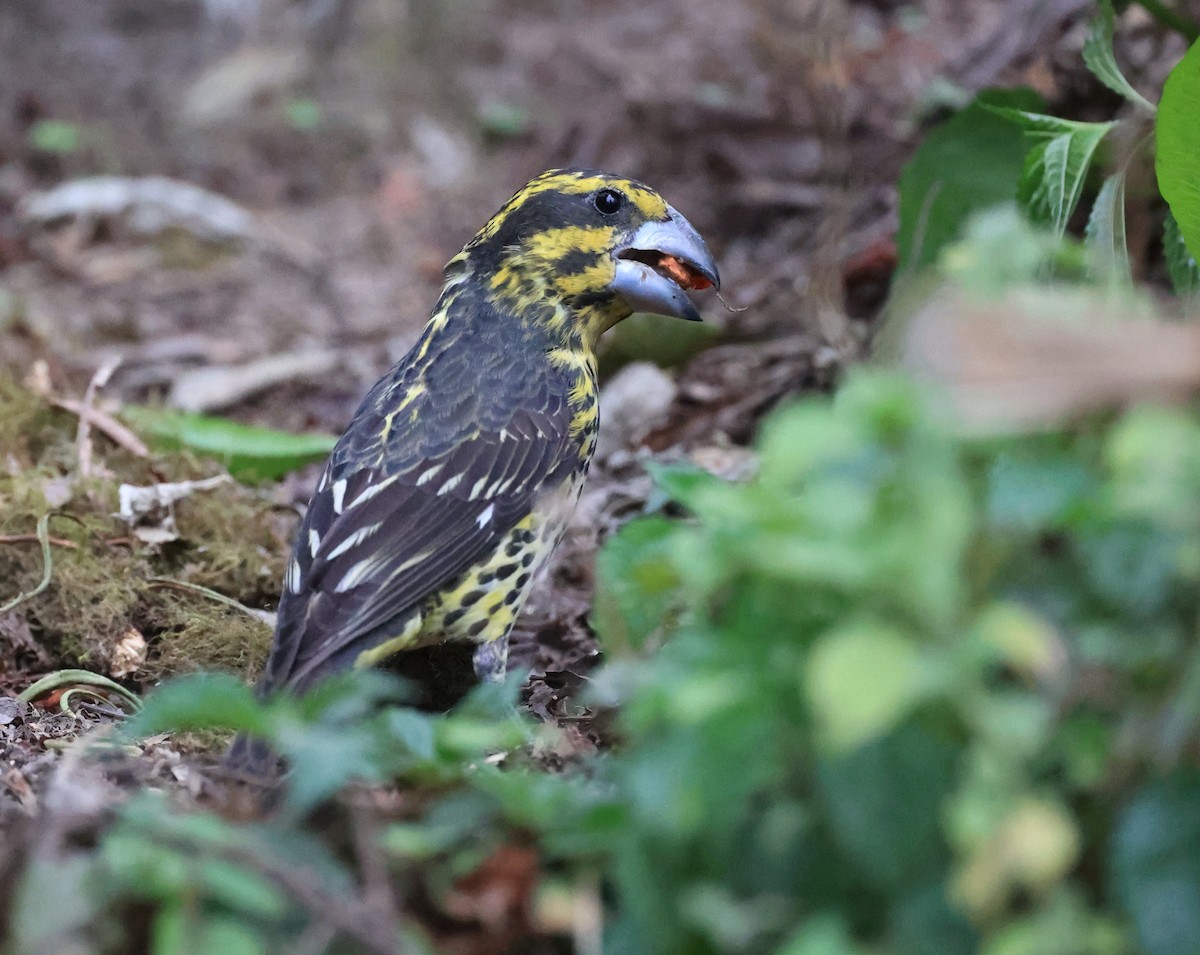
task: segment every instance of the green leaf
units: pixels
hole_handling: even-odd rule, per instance
[[[336,437],[322,434],[293,434],[260,427],[244,425],[227,419],[147,407],[127,406],[122,411],[121,416],[151,444],[161,449],[174,450],[184,448],[221,460],[233,476],[246,481],[277,479],[306,464],[325,458],[336,444]]]
[[[67,155],[77,152],[81,145],[81,133],[78,124],[56,120],[38,120],[29,128],[28,137],[30,145],[39,151],[61,155]]]
[[[979,951],[979,935],[962,914],[950,906],[945,887],[940,880],[933,884],[909,891],[897,897],[893,912],[893,941],[895,955],[970,955]]]
[[[1058,236],[1062,237],[1079,201],[1090,167],[1100,143],[1116,123],[1093,123],[1068,120],[1033,112],[998,107],[995,112],[1017,123],[1037,142],[1026,158],[1018,194],[1022,206],[1034,221],[1051,225]]]
[[[807,920],[802,928],[780,948],[776,950],[775,955],[863,955],[864,950],[854,944],[845,924],[840,917],[825,912]]]
[[[302,132],[310,132],[316,129],[322,122],[322,109],[319,103],[311,99],[305,98],[299,98],[288,101],[285,106],[285,111],[289,124],[295,129]]]
[[[1200,950],[1200,776],[1192,770],[1149,784],[1119,816],[1112,845],[1110,863],[1118,899],[1131,918],[1141,945],[1147,955],[1193,955]]]
[[[532,117],[527,109],[515,103],[499,100],[491,100],[481,106],[478,113],[479,122],[484,132],[498,139],[509,139],[518,137],[528,133],[532,126]]]
[[[948,856],[941,834],[942,805],[954,782],[954,749],[910,721],[894,731],[851,752],[820,759],[818,779],[835,838],[850,856],[859,872],[875,887],[895,895],[936,876]]]
[[[935,263],[942,249],[960,236],[965,224],[974,213],[1014,199],[1027,147],[1018,131],[988,110],[989,105],[1031,110],[1042,108],[1041,98],[1030,89],[982,92],[971,104],[929,134],[900,174],[899,227],[897,238],[899,260],[904,267],[912,269]]]
[[[1200,288],[1200,266],[1188,248],[1173,214],[1168,213],[1164,223],[1164,254],[1169,275],[1176,294],[1183,296],[1194,295]]]
[[[134,739],[157,733],[209,729],[230,729],[262,735],[271,725],[269,706],[257,699],[252,688],[240,679],[229,674],[205,673],[180,677],[157,688],[145,699],[143,709],[126,724],[126,733]]]
[[[1159,188],[1167,202],[1193,259],[1200,258],[1200,124],[1195,120],[1200,113],[1200,42],[1196,42],[1168,76],[1163,92],[1156,121],[1156,169]]]
[[[260,955],[265,951],[263,938],[249,925],[239,920],[209,916],[200,911],[187,898],[180,898],[162,909],[154,920],[152,946],[153,955],[178,955],[184,951],[192,955]]]
[[[1113,46],[1115,15],[1111,0],[1099,0],[1098,14],[1092,24],[1091,30],[1082,50],[1083,59],[1090,70],[1103,84],[1132,103],[1151,112],[1155,112],[1155,106],[1133,88],[1116,63]]]
[[[1087,244],[1095,253],[1102,273],[1127,282],[1131,281],[1132,277],[1127,244],[1125,216],[1125,172],[1121,171],[1107,178],[1103,184],[1091,211],[1086,228]]]
[[[826,743],[835,750],[851,749],[885,733],[902,719],[920,694],[921,667],[917,651],[908,637],[893,627],[873,621],[851,623],[820,638],[813,648],[804,676],[804,683],[810,706],[823,729]]]
[[[648,637],[667,622],[673,605],[677,602],[680,577],[671,560],[671,542],[678,529],[678,523],[661,518],[652,517],[630,523],[605,545],[597,557],[597,587],[594,616],[594,624],[605,648],[611,652],[640,648]]]

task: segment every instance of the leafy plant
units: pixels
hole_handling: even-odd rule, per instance
[[[1194,117],[1200,98],[1200,43],[1194,46],[1168,77],[1160,107],[1134,88],[1118,66],[1113,50],[1115,16],[1111,0],[1101,0],[1082,56],[1093,75],[1132,105],[1132,115],[1112,121],[1090,122],[1054,117],[1031,105],[1003,101],[1021,91],[989,91],[927,138],[904,171],[901,181],[899,246],[901,262],[910,267],[932,264],[941,250],[960,236],[965,223],[973,213],[1014,198],[1033,222],[1047,226],[1063,237],[1085,195],[1094,195],[1085,231],[1095,268],[1128,282],[1131,271],[1125,224],[1126,183],[1130,164],[1153,138],[1144,128],[1148,117],[1153,117],[1159,187],[1172,212],[1164,222],[1163,244],[1168,273],[1177,292],[1184,295],[1197,289],[1196,249],[1200,246],[1200,208],[1191,185],[1200,173]],[[980,118],[985,110],[1012,123],[1033,141],[1014,184],[1011,141]],[[1094,170],[1111,146],[1123,140],[1133,143],[1097,189],[1092,183]],[[937,202],[937,190],[949,190],[946,202]],[[915,238],[922,239],[914,252]]]
[[[336,442],[335,436],[320,434],[296,434],[243,424],[218,417],[131,405],[122,409],[122,417],[154,446],[166,450],[185,448],[215,458],[225,464],[233,476],[245,481],[277,479],[307,463],[320,460],[329,454]]]

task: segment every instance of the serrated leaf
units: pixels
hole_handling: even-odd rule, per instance
[[[1127,244],[1125,214],[1125,172],[1121,171],[1108,177],[1103,184],[1091,211],[1086,228],[1087,244],[1094,252],[1101,271],[1105,274],[1131,282],[1131,270]]]
[[[902,171],[899,184],[899,227],[897,238],[899,260],[905,268],[917,268],[936,262],[943,248],[959,238],[966,222],[973,214],[1014,199],[1026,149],[1021,133],[989,110],[992,105],[1031,110],[1041,107],[1041,98],[1030,89],[983,92],[974,102],[928,134]]]
[[[137,406],[126,406],[120,415],[153,446],[167,450],[188,449],[221,461],[235,478],[247,481],[278,479],[310,462],[322,460],[336,444],[336,437],[323,434],[296,434],[241,424],[224,418]]]
[[[1083,45],[1082,56],[1090,71],[1106,86],[1132,103],[1153,113],[1156,107],[1133,87],[1125,77],[1116,62],[1113,47],[1115,16],[1111,0],[1098,0],[1098,16],[1093,21],[1089,36]]]
[[[1116,124],[1072,121],[1046,115],[1006,109],[996,111],[1022,126],[1027,134],[1039,140],[1027,156],[1017,198],[1033,221],[1051,225],[1058,236],[1062,237],[1079,201],[1091,165],[1101,141]]]
[[[1193,258],[1200,258],[1200,124],[1195,120],[1200,113],[1200,42],[1196,42],[1170,74],[1165,84],[1156,120],[1156,169],[1159,188],[1166,201]]]
[[[1174,216],[1168,212],[1164,225],[1164,255],[1169,275],[1176,294],[1183,296],[1193,295],[1200,290],[1200,266],[1188,248]]]

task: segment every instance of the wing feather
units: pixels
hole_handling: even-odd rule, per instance
[[[542,380],[515,410],[504,416],[494,404],[485,416],[473,404],[455,409],[455,416],[486,417],[483,427],[473,427],[435,457],[409,458],[400,469],[386,458],[358,469],[334,455],[304,520],[293,559],[298,565],[298,587],[288,589],[281,601],[274,648],[264,679],[264,688],[285,684],[300,688],[326,668],[370,648],[365,642],[396,635],[379,631],[406,616],[427,597],[446,586],[490,551],[530,512],[540,491],[567,478],[577,458],[570,434],[570,414],[564,390]],[[418,484],[420,476],[436,465],[443,465],[434,479]]]

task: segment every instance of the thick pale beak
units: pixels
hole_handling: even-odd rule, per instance
[[[684,217],[668,205],[669,218],[665,221],[647,222],[635,231],[617,250],[616,275],[610,287],[636,312],[646,312],[698,321],[702,318],[686,291],[720,287],[717,266],[703,239]]]

